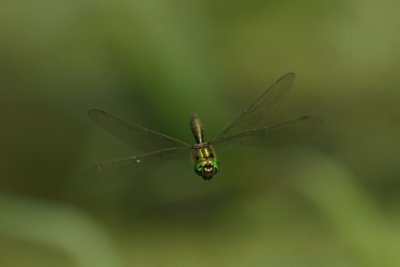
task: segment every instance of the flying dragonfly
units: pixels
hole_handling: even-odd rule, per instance
[[[288,73],[281,77],[271,86],[252,104],[246,109],[233,121],[223,128],[219,134],[209,141],[204,140],[203,126],[198,115],[194,114],[190,117],[190,127],[195,143],[190,144],[161,133],[148,129],[98,109],[93,109],[88,112],[90,118],[107,131],[113,135],[143,152],[141,155],[99,162],[96,166],[97,170],[109,167],[130,168],[132,172],[150,166],[156,166],[183,153],[191,153],[195,173],[205,180],[211,180],[219,171],[219,164],[214,145],[234,142],[249,145],[268,145],[283,144],[291,142],[302,136],[314,132],[323,125],[321,118],[310,116],[303,116],[293,119],[277,122],[272,122],[270,116],[275,105],[289,90],[295,79],[295,73]]]

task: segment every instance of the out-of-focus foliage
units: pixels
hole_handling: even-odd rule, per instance
[[[117,266],[296,266],[300,267],[373,266],[400,266],[399,242],[400,206],[400,150],[399,71],[400,67],[399,2],[393,0],[373,1],[147,1],[20,1],[2,0],[0,4],[0,266]],[[87,118],[87,109],[100,108],[191,143],[188,121],[189,114],[196,111],[204,122],[207,139],[213,136],[282,74],[292,71],[297,72],[297,82],[285,103],[284,116],[311,114],[324,118],[325,128],[302,144],[273,148],[217,147],[221,163],[220,173],[209,183],[194,175],[189,157],[171,162],[148,174],[123,180],[116,176],[100,179],[89,177],[86,171],[98,160],[135,154],[133,149],[101,130]]]

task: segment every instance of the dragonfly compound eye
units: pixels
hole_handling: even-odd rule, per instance
[[[200,175],[201,176],[203,171],[203,167],[205,162],[203,161],[199,161],[199,162],[195,164],[195,170],[196,174]]]
[[[196,164],[195,170],[197,174],[201,176],[202,178],[206,180],[210,180],[218,171],[218,164],[216,160],[217,159],[208,159],[206,160],[202,160]]]

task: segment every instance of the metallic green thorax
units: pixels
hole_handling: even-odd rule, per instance
[[[203,129],[201,122],[199,118],[196,114],[193,114],[190,120],[190,124],[192,133],[197,143],[193,147],[192,152],[192,156],[194,164],[195,173],[203,177],[203,179],[207,180],[211,179],[214,175],[218,173],[219,168],[216,154],[214,149],[211,145],[206,142],[204,142]]]

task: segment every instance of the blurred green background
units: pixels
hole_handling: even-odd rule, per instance
[[[115,1],[39,1],[1,0],[0,7],[0,266],[14,267],[25,266],[273,266],[277,267],[400,266],[400,166],[400,118],[399,101],[400,67],[399,2],[394,0],[372,1],[208,1],[119,0]],[[86,171],[98,160],[133,155],[135,151],[99,128],[87,116],[87,109],[100,108],[188,142],[192,142],[188,122],[189,114],[196,111],[203,120],[208,138],[212,137],[281,75],[291,71],[298,73],[296,83],[285,103],[288,116],[310,114],[322,117],[326,126],[304,144],[273,148],[217,147],[221,163],[221,172],[209,183],[194,174],[189,156],[181,161],[174,161],[143,177],[132,177],[131,181],[86,179]]]

